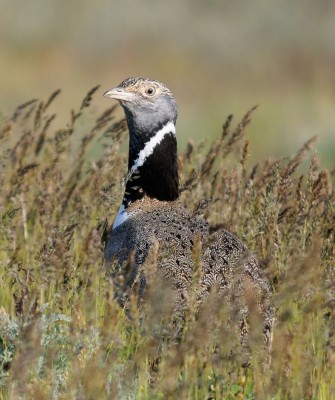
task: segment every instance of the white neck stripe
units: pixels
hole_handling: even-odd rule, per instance
[[[118,226],[120,225],[128,218],[130,214],[126,212],[125,207],[122,203],[119,209],[116,217],[114,221],[112,229],[114,229]]]
[[[162,140],[166,134],[170,133],[174,134],[176,133],[175,126],[173,122],[168,122],[167,124],[163,126],[160,130],[156,132],[155,136],[154,136],[146,143],[144,148],[139,152],[138,156],[130,170],[132,172],[136,171],[138,168],[142,166],[147,158],[148,157],[152,154],[154,149]]]

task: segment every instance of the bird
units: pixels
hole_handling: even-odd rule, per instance
[[[127,78],[117,86],[105,92],[104,97],[118,101],[124,110],[129,132],[128,170],[123,199],[111,228],[108,232],[105,244],[105,261],[109,265],[116,261],[120,271],[132,259],[132,269],[119,297],[120,303],[125,306],[129,292],[135,281],[140,281],[140,297],[145,293],[147,283],[145,263],[152,248],[158,243],[158,252],[162,254],[158,262],[159,269],[172,286],[176,294],[176,310],[184,310],[191,291],[195,291],[196,302],[199,307],[205,302],[214,286],[224,299],[236,302],[241,344],[247,346],[249,329],[249,315],[248,296],[253,293],[262,321],[262,330],[263,340],[267,348],[271,348],[274,317],[274,309],[271,302],[271,287],[254,255],[238,237],[226,230],[222,229],[210,235],[208,222],[201,216],[193,214],[182,206],[179,200],[180,192],[177,148],[176,127],[178,112],[176,102],[170,90],[160,81],[144,78]],[[198,283],[193,282],[195,263],[193,251],[198,241],[202,242],[201,253],[201,272]]]

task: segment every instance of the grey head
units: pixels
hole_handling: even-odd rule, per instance
[[[156,132],[168,123],[171,122],[175,125],[177,117],[177,106],[174,98],[170,90],[162,83],[158,81],[145,78],[128,78],[123,81],[116,87],[105,92],[104,97],[115,99],[119,101],[125,112],[130,136],[130,146],[140,150],[143,146],[142,143],[146,143]]]

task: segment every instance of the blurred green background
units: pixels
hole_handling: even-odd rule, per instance
[[[233,113],[237,119],[253,105],[260,105],[249,131],[253,160],[276,156],[289,156],[313,135],[321,136],[317,146],[324,166],[333,168],[335,149],[335,0],[276,1],[170,0],[113,0],[78,1],[70,0],[0,0],[0,108],[2,116],[8,116],[15,106],[32,98],[47,98],[55,88],[64,90],[53,106],[58,115],[58,124],[68,119],[70,108],[77,107],[88,90],[96,84],[101,84],[100,91],[93,101],[98,112],[112,104],[102,97],[103,91],[115,85],[128,76],[143,76],[161,80],[173,91],[179,105],[178,133],[181,149],[190,137],[196,140],[220,134],[222,124],[227,114]]]

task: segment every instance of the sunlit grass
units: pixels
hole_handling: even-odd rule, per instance
[[[181,200],[188,209],[205,215],[213,230],[225,227],[239,235],[257,255],[274,291],[273,299],[277,313],[270,367],[264,372],[255,345],[252,368],[243,368],[239,360],[230,354],[239,351],[238,336],[227,325],[227,308],[212,297],[197,317],[190,306],[186,327],[180,340],[168,340],[173,328],[171,323],[172,295],[156,270],[156,260],[154,254],[145,266],[150,278],[145,300],[138,310],[136,296],[130,299],[133,320],[129,320],[114,298],[113,288],[104,264],[101,240],[107,220],[111,223],[119,204],[123,189],[121,184],[126,172],[126,156],[120,149],[127,135],[124,121],[116,121],[112,107],[93,120],[84,116],[90,109],[95,87],[87,95],[78,109],[71,112],[69,121],[62,130],[53,130],[52,103],[58,92],[45,102],[35,101],[20,107],[0,127],[1,153],[0,188],[0,281],[0,398],[19,399],[69,398],[126,399],[263,399],[330,399],[335,390],[334,351],[334,269],[335,201],[331,172],[320,168],[318,159],[313,153],[314,138],[288,159],[274,159],[255,165],[249,163],[250,144],[245,135],[251,112],[236,127],[228,118],[223,133],[217,132],[215,141],[205,146],[190,144],[179,157],[183,190]],[[96,144],[104,149],[100,160],[86,156]],[[300,168],[304,161],[309,168]]]

